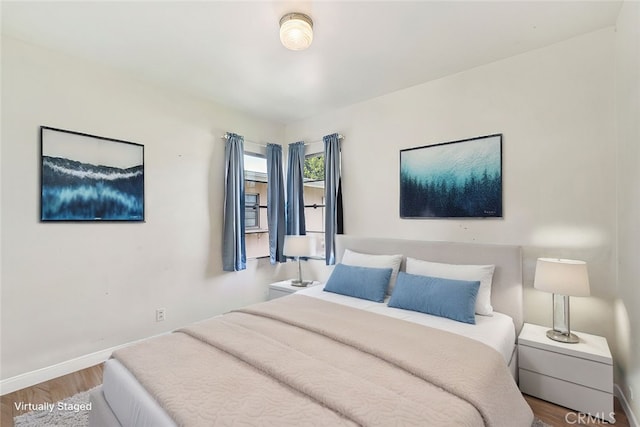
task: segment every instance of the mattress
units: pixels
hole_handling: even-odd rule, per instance
[[[123,426],[150,427],[167,427],[177,425],[148,393],[130,372],[119,362],[115,359],[110,359],[105,362],[103,374],[103,382],[102,389],[105,399]]]
[[[505,364],[509,364],[513,351],[515,340],[515,330],[511,317],[496,312],[493,316],[476,316],[477,325],[470,325],[430,315],[387,307],[385,303],[378,303],[322,291],[324,286],[320,285],[300,291],[299,294],[403,320],[459,334],[484,343],[495,349],[505,359]],[[172,426],[176,424],[121,363],[114,359],[109,359],[105,365],[103,384],[103,393],[106,400],[123,425],[148,426]]]

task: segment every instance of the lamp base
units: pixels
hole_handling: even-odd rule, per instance
[[[291,281],[291,285],[297,287],[306,287],[312,283],[312,281],[304,280],[292,279]]]
[[[572,344],[579,343],[581,339],[576,335],[572,333],[565,333],[558,331],[552,329],[547,331],[546,336],[550,339],[560,342]]]

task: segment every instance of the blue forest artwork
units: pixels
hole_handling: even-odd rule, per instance
[[[476,138],[402,150],[400,154],[400,217],[405,218],[477,218],[502,217],[502,157],[501,153],[502,135],[498,134]]]
[[[41,221],[144,221],[144,166],[142,145],[51,128],[41,127],[42,156],[41,185]]]

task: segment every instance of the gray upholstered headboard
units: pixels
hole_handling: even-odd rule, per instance
[[[523,326],[523,306],[522,261],[521,248],[517,246],[497,245],[469,243],[436,242],[394,239],[357,237],[348,235],[338,235],[336,241],[337,262],[341,260],[345,249],[371,254],[399,254],[417,259],[454,264],[492,264],[496,265],[492,285],[491,301],[494,309],[512,317],[518,334]],[[406,267],[402,261],[401,272]]]

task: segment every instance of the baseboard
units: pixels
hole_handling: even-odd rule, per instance
[[[0,395],[4,395],[19,390],[65,375],[102,363],[108,359],[114,351],[140,341],[148,339],[148,338],[143,339],[113,347],[79,357],[44,368],[22,374],[0,381]]]
[[[99,364],[107,360],[115,349],[119,347],[115,347],[79,357],[60,363],[33,371],[22,374],[0,381],[0,395],[4,395],[25,388],[74,372]]]
[[[614,396],[618,398],[625,413],[629,422],[630,427],[640,427],[638,420],[632,410],[630,405],[621,389],[618,384],[614,384]]]

